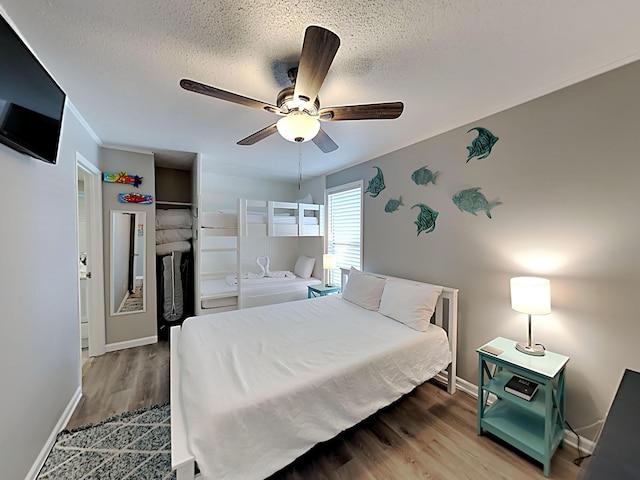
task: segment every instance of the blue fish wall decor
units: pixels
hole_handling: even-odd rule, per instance
[[[466,146],[469,151],[467,162],[476,156],[478,160],[488,157],[491,152],[492,148],[499,139],[499,138],[495,136],[487,129],[480,127],[475,127],[466,132],[468,133],[474,130],[478,131],[478,136],[473,140],[471,146]]]
[[[424,204],[416,204],[410,208],[420,207],[420,212],[417,216],[415,223],[417,227],[417,237],[422,232],[429,233],[434,231],[436,219],[439,213],[435,211],[428,206]]]
[[[399,199],[390,199],[387,203],[384,208],[385,213],[392,213],[398,210],[400,206],[404,205],[402,201],[402,196],[400,196]]]
[[[435,185],[435,180],[440,171],[437,171],[434,173],[425,166],[418,169],[412,173],[411,178],[416,185],[426,185],[430,182]]]
[[[494,202],[488,202],[485,196],[479,191],[482,187],[475,187],[469,189],[461,190],[454,194],[452,198],[455,205],[463,212],[465,211],[474,215],[476,215],[478,211],[484,211],[488,218],[492,218],[491,213],[491,209],[503,203],[498,201]]]
[[[369,181],[367,189],[366,188],[365,193],[369,193],[371,197],[377,197],[380,192],[385,188],[385,185],[382,171],[379,167],[375,166],[373,168],[377,169],[377,174]]]

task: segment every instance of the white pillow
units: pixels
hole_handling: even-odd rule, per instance
[[[310,278],[312,274],[316,259],[304,256],[299,256],[294,267],[293,273],[297,276],[306,279]]]
[[[368,310],[377,311],[379,307],[382,294],[385,287],[385,279],[361,272],[356,269],[351,268],[346,285],[342,294],[342,298]]]
[[[426,331],[430,324],[430,320],[435,310],[437,301],[442,291],[441,287],[425,284],[420,284],[407,280],[387,278],[380,302],[379,313],[398,321],[418,331]]]

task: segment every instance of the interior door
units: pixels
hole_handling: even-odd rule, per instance
[[[76,152],[78,200],[77,224],[78,232],[78,266],[80,282],[81,336],[83,328],[87,331],[87,349],[88,356],[97,356],[105,353],[104,281],[103,274],[102,208],[102,174],[96,167]],[[82,319],[83,313],[87,321],[86,326],[82,327]]]

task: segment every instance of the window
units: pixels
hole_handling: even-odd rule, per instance
[[[341,285],[340,268],[348,268],[353,267],[361,269],[362,260],[362,192],[363,188],[362,181],[361,181],[327,189],[327,220],[328,224],[327,243],[327,253],[336,254],[336,269],[330,272],[329,284]]]

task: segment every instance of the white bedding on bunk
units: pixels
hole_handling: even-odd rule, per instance
[[[225,294],[231,294],[237,292],[237,286],[231,286],[227,283],[225,279],[203,279],[200,283],[200,294],[202,298]]]
[[[201,225],[205,228],[237,228],[237,215],[234,213],[212,212],[203,212],[201,215]],[[267,213],[249,213],[247,215],[247,224],[267,224]],[[298,224],[298,216],[294,215],[274,215],[274,224]],[[318,225],[319,221],[317,216],[303,216],[303,224],[308,225]]]
[[[285,466],[317,443],[330,439],[387,405],[444,369],[451,359],[446,332],[434,325],[425,332],[416,331],[379,313],[363,309],[334,295],[314,299],[191,318],[184,323],[178,348],[182,366],[181,392],[189,445],[205,480],[264,478]]]
[[[306,279],[298,277],[293,279],[278,277],[265,277],[250,283],[246,284],[247,280],[242,280],[242,294],[245,296],[264,296],[282,294],[286,292],[292,293],[296,291],[300,291],[302,298],[307,292],[307,286],[321,283],[321,280],[313,277]],[[213,297],[226,294],[232,294],[237,292],[237,286],[231,286],[226,279],[203,279],[200,284],[201,292],[201,307],[205,309],[218,307],[223,305],[213,299],[205,297]]]

